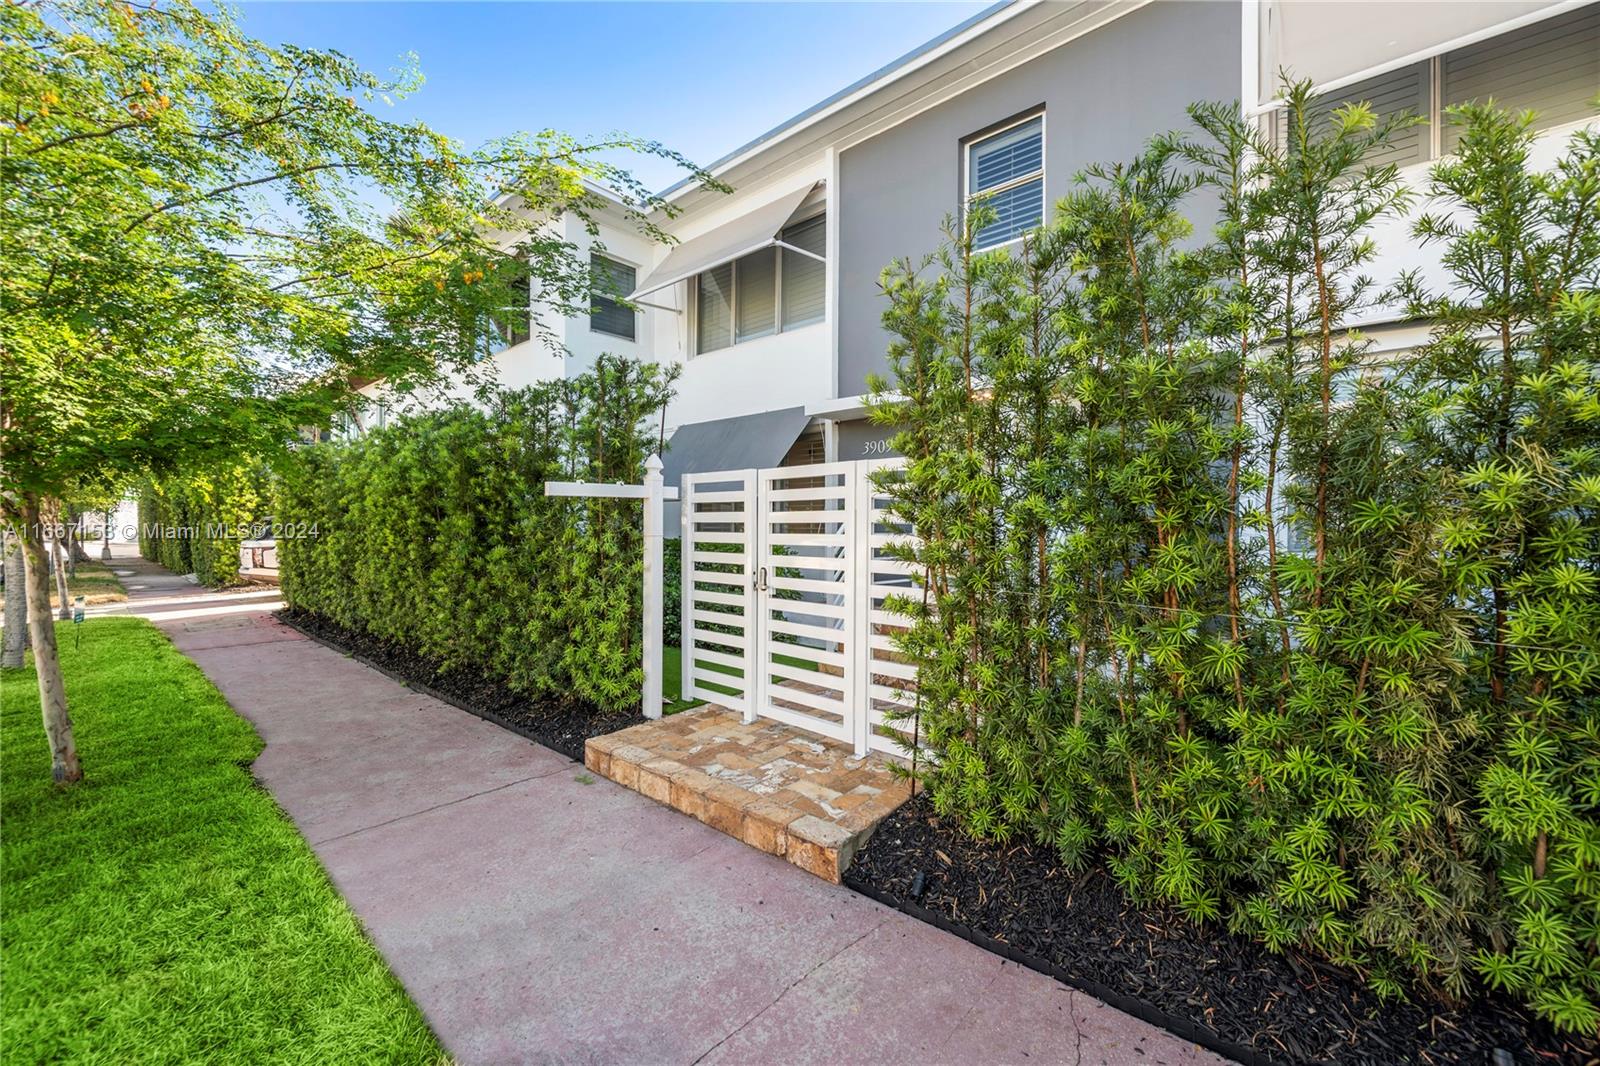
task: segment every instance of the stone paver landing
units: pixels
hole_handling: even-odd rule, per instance
[[[859,759],[848,746],[769,720],[746,725],[738,713],[712,706],[633,726],[587,742],[584,761],[590,770],[675,809],[750,845],[835,884],[879,822],[909,797],[909,780],[895,775],[888,760],[877,753]]]

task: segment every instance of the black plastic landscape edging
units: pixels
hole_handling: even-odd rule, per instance
[[[1034,971],[1087,994],[1113,1007],[1176,1036],[1248,1066],[1286,1066],[1253,1048],[1227,1041],[1189,1019],[1169,1014],[1143,1000],[1119,992],[1091,979],[1077,976],[1050,963],[1022,952],[1013,946],[881,889],[855,881],[846,870],[843,879],[845,886],[878,902],[967,941],[1006,960]]]
[[[278,621],[300,633],[307,638],[384,675],[412,690],[424,694],[504,729],[581,765],[583,760],[544,741],[531,730],[475,706],[459,698],[407,677],[397,671],[380,664],[332,640],[313,632],[281,614],[274,614]]]

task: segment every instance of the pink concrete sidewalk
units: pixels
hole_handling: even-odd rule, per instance
[[[461,1063],[575,1062],[616,1063],[1218,1063],[1224,1060],[1055,982],[761,853],[639,795],[594,778],[563,757],[405,687],[277,623],[263,611],[170,617],[148,612],[258,729],[268,744],[254,771],[304,832],[376,943],[453,1056]],[[177,589],[143,561],[119,559],[145,586],[130,605]]]

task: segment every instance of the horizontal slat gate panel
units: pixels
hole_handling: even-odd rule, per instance
[[[803,625],[814,625],[819,624],[801,619],[808,618],[843,620],[851,609],[850,604],[812,602],[798,599],[777,599],[768,597],[764,600],[763,609],[771,617],[773,612],[781,612],[782,616]]]
[[[920,574],[919,568],[891,556],[894,548],[915,545],[915,540],[903,519],[887,512],[892,503],[891,486],[880,488],[873,484],[873,475],[904,469],[904,459],[866,460],[862,474],[861,528],[862,536],[861,626],[864,652],[860,666],[862,676],[858,696],[864,721],[866,748],[902,756],[910,734],[909,723],[889,721],[886,711],[897,708],[912,709],[915,705],[916,666],[903,662],[894,642],[895,633],[906,628],[911,620],[886,607],[885,600],[891,596],[920,596],[920,588],[910,579]]]
[[[758,566],[766,571],[761,601],[760,676],[757,700],[757,714],[843,741],[856,742],[858,708],[854,696],[858,656],[855,646],[853,604],[855,580],[855,464],[846,462],[762,469],[757,506],[759,531]],[[784,663],[781,658],[826,667],[828,672]],[[826,650],[805,646],[807,641],[827,645]]]
[[[751,576],[756,561],[755,512],[756,470],[750,469],[684,475],[680,487],[680,517],[682,542],[681,607],[682,697],[706,701],[738,711],[749,718],[753,710],[751,665],[757,640],[752,628],[758,622]],[[731,626],[734,632],[718,631]]]
[[[888,712],[914,706],[916,670],[895,648],[895,638],[911,621],[888,607],[889,597],[919,597],[918,567],[892,556],[914,542],[906,523],[889,513],[891,486],[872,485],[873,472],[903,468],[903,459],[835,463],[687,475],[682,481],[684,694],[742,711],[748,720],[760,716],[854,745],[860,754],[871,749],[901,755],[906,724],[888,722]]]
[[[761,712],[762,717],[836,739],[844,740],[848,738],[843,727],[824,722],[815,716],[776,706],[767,706]]]
[[[841,581],[787,577],[773,575],[768,578],[769,585],[772,589],[833,596],[842,596]],[[791,602],[798,606],[806,601],[774,601],[779,605],[786,605]],[[772,563],[780,562],[775,559]]]
[[[743,546],[745,542],[745,534],[741,532],[729,532],[700,530],[695,533],[692,539],[696,544],[726,544]],[[697,524],[706,525],[713,524],[712,522],[702,517]]]
[[[693,589],[690,602],[696,605],[715,604],[741,608],[738,617],[743,617],[743,609],[746,604],[747,596],[704,589]]]
[[[704,633],[709,637],[722,638],[731,643],[743,644],[745,640],[743,616],[734,614],[715,614],[695,609],[691,612],[697,633]],[[728,627],[733,632],[727,632],[714,628],[716,626]]]
[[[734,668],[743,671],[746,665],[743,657],[727,654],[707,648],[698,646],[693,649],[693,658],[699,662],[717,664]],[[717,677],[724,678],[738,675],[730,675],[717,671]]]

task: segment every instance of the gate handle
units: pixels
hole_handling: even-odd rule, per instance
[[[765,591],[768,589],[767,580],[767,570],[764,566],[758,569],[757,574],[753,579],[752,586],[756,591]]]

